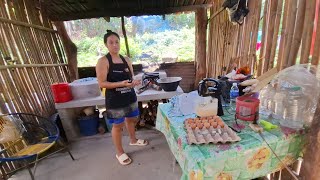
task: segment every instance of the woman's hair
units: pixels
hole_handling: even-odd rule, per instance
[[[118,37],[119,41],[120,39],[120,38],[118,34],[117,33],[110,30],[107,30],[107,32],[104,36],[104,43],[107,43],[107,38],[112,35],[116,35],[114,36]]]

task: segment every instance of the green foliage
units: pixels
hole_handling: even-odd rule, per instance
[[[190,29],[184,28],[180,30],[170,31],[161,32],[152,34],[147,33],[138,38],[142,45],[143,49],[143,53],[151,52],[158,57],[157,61],[161,61],[161,58],[166,57],[173,57],[177,56],[179,61],[190,61],[194,60],[195,42],[194,28]]]
[[[166,16],[166,20],[168,20],[171,26],[174,27],[175,27],[176,30],[186,27],[187,28],[193,28],[195,25],[195,20],[194,22],[195,14],[193,13],[183,13],[185,14],[173,15],[175,14],[167,15]]]
[[[142,52],[142,48],[141,45],[132,38],[128,38],[128,40],[129,52],[131,57],[131,61],[133,61],[135,63],[138,59]],[[125,55],[127,56],[127,52],[125,44],[125,40],[123,39],[121,39],[120,44],[120,54]]]
[[[187,13],[189,14],[170,15],[166,15],[166,20],[164,21],[159,17],[155,18],[151,17],[143,17],[127,18],[125,19],[128,38],[129,50],[133,63],[140,63],[141,61],[158,62],[162,62],[162,58],[168,57],[171,58],[177,57],[179,61],[194,61],[195,47],[194,13]],[[106,54],[107,50],[103,42],[103,37],[107,29],[111,29],[119,34],[121,38],[120,43],[120,53],[123,55],[127,55],[126,50],[125,41],[122,35],[120,18],[112,18],[109,24],[102,18],[99,19],[79,20],[67,22],[71,26],[70,30],[72,39],[78,47],[78,67],[95,66],[98,58]],[[148,58],[145,58],[146,53]]]

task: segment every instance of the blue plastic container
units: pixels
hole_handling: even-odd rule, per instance
[[[85,136],[89,136],[94,135],[98,133],[99,119],[99,113],[95,113],[95,114],[88,116],[81,117],[79,120],[79,126],[81,135]]]

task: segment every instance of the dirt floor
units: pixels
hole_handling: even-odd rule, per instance
[[[38,165],[35,178],[37,180],[110,180],[151,180],[179,180],[182,174],[179,165],[175,163],[173,156],[169,148],[165,138],[161,133],[155,130],[145,130],[137,132],[139,138],[147,138],[151,143],[145,147],[137,147],[129,146],[129,137],[124,134],[123,141],[124,149],[133,160],[132,164],[124,167],[116,161],[114,148],[112,142],[111,134],[98,135],[89,137],[84,137],[72,143],[70,147],[73,154],[73,156],[77,159],[73,162],[67,153],[60,153],[53,156],[40,162]],[[11,177],[10,180],[27,180],[31,179],[27,170],[23,170]]]

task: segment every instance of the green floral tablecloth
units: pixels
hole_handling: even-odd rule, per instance
[[[247,122],[238,120],[238,123],[242,129],[238,135],[242,140],[236,143],[200,145],[187,145],[186,133],[182,122],[187,118],[196,116],[192,115],[181,117],[169,117],[170,104],[163,104],[158,107],[156,126],[165,136],[171,150],[183,171],[182,180],[210,180],[214,179],[225,180],[250,179],[260,177],[284,168],[276,157],[272,153],[266,144],[259,135],[250,129]],[[302,132],[296,132],[290,129],[284,128],[279,128],[275,130],[263,132],[264,137],[284,163],[290,164],[294,162],[298,157],[304,146],[304,136]],[[235,123],[234,119],[232,115],[225,115],[223,118],[227,124],[235,128],[239,127]]]

